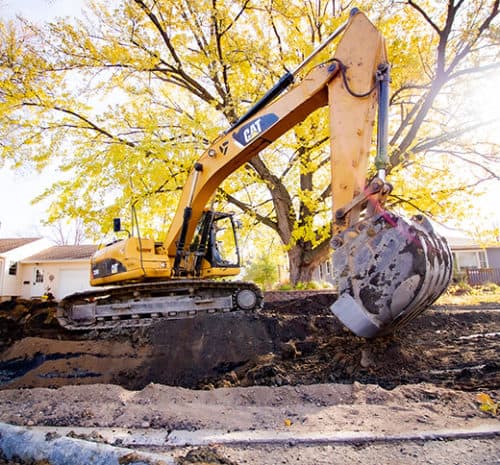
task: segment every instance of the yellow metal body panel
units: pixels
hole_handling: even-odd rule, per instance
[[[354,96],[349,92],[343,79],[335,79],[329,83],[330,133],[333,211],[347,204],[357,195],[362,192],[365,187],[368,157],[370,150],[377,103],[377,91],[372,92],[367,96],[362,98]],[[353,93],[362,94],[373,88],[378,65],[387,62],[387,55],[384,38],[368,19],[362,15],[357,15],[356,30],[357,40],[344,40],[339,43],[335,55],[347,67],[346,76],[349,88]],[[351,222],[357,222],[358,213],[354,210],[350,215]],[[334,235],[346,226],[334,223]],[[347,28],[354,27],[352,22]]]
[[[97,275],[92,276],[90,281],[91,285],[96,286],[128,281],[141,281],[145,279],[167,279],[171,277],[171,258],[166,254],[157,253],[154,241],[150,239],[140,239],[136,237],[130,237],[107,246],[97,251],[92,258],[91,262],[91,266],[99,262],[103,263],[103,266],[108,266],[112,271],[115,266],[115,271],[108,275],[101,278]],[[119,268],[121,264],[124,268]]]

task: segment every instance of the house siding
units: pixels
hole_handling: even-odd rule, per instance
[[[500,247],[496,247],[498,248],[487,248],[486,251],[488,259],[489,267],[492,268],[500,268]]]
[[[9,298],[15,296],[19,296],[18,281],[18,275],[20,271],[19,266],[15,275],[11,275],[8,273],[10,266],[16,260],[5,260],[3,271],[3,295]]]
[[[489,267],[489,262],[488,257],[484,249],[476,248],[472,248],[468,249],[452,249],[451,248],[454,262],[454,270],[460,273],[465,272],[465,270],[473,268],[474,269],[485,268]]]
[[[333,266],[332,259],[330,258],[319,265],[315,270],[313,274],[313,280],[318,282],[325,283],[334,284],[335,282],[333,270]]]
[[[4,289],[3,288],[4,267],[4,260],[1,256],[0,259],[0,290]],[[0,295],[0,302],[2,299],[1,292]]]

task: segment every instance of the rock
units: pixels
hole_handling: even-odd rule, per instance
[[[292,360],[296,358],[299,354],[299,353],[294,342],[288,341],[290,342],[283,343],[280,348],[281,350],[281,356],[283,360]]]

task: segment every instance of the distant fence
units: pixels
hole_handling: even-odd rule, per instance
[[[471,285],[479,285],[484,284],[488,282],[495,283],[500,285],[500,268],[483,268],[479,269],[467,269],[467,282]]]

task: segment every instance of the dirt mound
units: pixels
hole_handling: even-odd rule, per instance
[[[231,461],[224,457],[223,457],[214,450],[207,447],[190,450],[185,456],[177,458],[178,465],[237,465],[236,463]]]
[[[56,304],[54,301],[42,301],[38,299],[31,300],[21,299],[15,299],[6,301],[0,303],[0,351],[3,350],[14,342],[28,335],[37,333],[41,330],[55,330],[59,331],[57,322],[55,318]]]
[[[443,386],[465,389],[481,389],[496,388],[500,383],[499,363],[497,353],[500,323],[500,313],[494,309],[459,310],[450,308],[428,311],[398,334],[370,341],[351,335],[328,309],[335,296],[323,291],[266,295],[266,306],[261,312],[250,314],[241,312],[202,316],[191,319],[162,321],[141,330],[120,329],[106,332],[72,333],[41,333],[42,337],[23,337],[15,342],[16,333],[4,328],[11,345],[0,354],[0,388],[30,387],[57,387],[70,384],[114,383],[129,389],[140,389],[152,382],[161,384],[194,388],[265,385],[275,386],[320,383],[375,383],[387,388],[410,383],[428,382]]]

